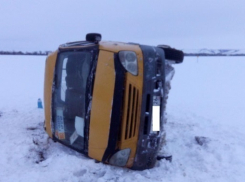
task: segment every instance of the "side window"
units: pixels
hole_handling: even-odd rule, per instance
[[[60,82],[59,86],[60,92],[59,90],[60,99],[61,101],[66,102],[67,96],[67,89],[77,89],[79,92],[84,94],[86,89],[87,79],[89,74],[91,61],[92,57],[91,58],[91,53],[87,52],[76,52],[68,53],[66,52],[60,55],[60,76]]]
[[[84,81],[83,82],[83,88],[86,89],[86,84],[88,83],[86,83],[88,75],[89,75],[90,61],[90,59],[86,58],[84,61],[82,69],[82,77]]]
[[[64,101],[65,101],[65,96],[67,87],[66,84],[66,74],[67,76],[66,70],[66,66],[68,58],[64,58],[63,61],[62,66],[62,70],[61,85],[61,100]]]
[[[90,67],[92,60],[92,52],[83,50],[85,51],[60,52],[57,62],[57,67],[56,88],[54,93],[55,99],[54,98],[55,123],[54,127],[56,137],[67,145],[73,146],[77,149],[82,150],[84,149],[84,134],[85,120],[86,110],[85,108],[87,79],[89,75],[90,71]]]

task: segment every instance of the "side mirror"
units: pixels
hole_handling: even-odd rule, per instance
[[[86,41],[93,42],[97,44],[100,40],[101,42],[102,37],[101,34],[97,33],[88,33],[86,36]]]

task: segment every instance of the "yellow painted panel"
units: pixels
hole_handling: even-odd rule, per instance
[[[100,45],[99,49],[101,50],[105,50],[113,52],[118,52],[123,50],[127,50],[136,52],[137,53],[140,48],[139,49],[139,45],[130,44],[119,42],[118,42],[102,41],[100,42],[99,43],[99,47]]]
[[[51,117],[52,103],[51,105],[52,97],[52,88],[54,71],[57,57],[57,51],[47,57],[46,61],[45,70],[44,90],[44,102],[45,120],[45,125],[47,134],[52,138],[51,123]]]
[[[137,148],[138,137],[139,133],[140,120],[141,112],[142,97],[143,83],[143,57],[142,52],[140,48],[135,46],[134,49],[137,55],[138,63],[138,74],[139,75],[135,76],[127,72],[126,75],[125,89],[126,91],[124,97],[123,115],[121,127],[122,132],[121,135],[121,140],[119,144],[119,149],[131,148],[131,152],[126,167],[132,167],[134,160]],[[135,132],[135,136],[132,137],[128,139],[125,139],[126,126],[127,118],[127,113],[128,105],[127,103],[129,95],[128,90],[129,85],[133,85],[131,86],[134,87],[138,90],[138,105],[136,125],[133,127],[136,127]],[[132,99],[131,102],[132,104]]]
[[[90,157],[101,161],[108,143],[110,125],[113,100],[115,81],[114,58],[114,54],[110,52],[104,51],[100,51],[98,60],[94,85],[92,104],[91,113],[90,125],[89,138],[89,147],[88,154]]]

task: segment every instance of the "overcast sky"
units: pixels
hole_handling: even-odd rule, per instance
[[[70,41],[84,40],[86,33],[93,32],[101,33],[103,40],[134,42],[151,45],[166,44],[179,49],[222,48],[230,48],[245,49],[245,0],[142,0],[71,0],[67,1],[55,0],[0,0],[0,50],[20,50],[24,51],[29,50],[55,50],[61,44]]]

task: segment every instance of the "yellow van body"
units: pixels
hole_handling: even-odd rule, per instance
[[[54,52],[47,57],[45,71],[44,95],[45,117],[45,129],[50,138],[76,150],[89,157],[108,164],[125,167],[138,170],[152,168],[155,164],[158,152],[164,140],[165,105],[166,95],[165,86],[167,82],[165,79],[167,67],[170,65],[165,58],[165,52],[163,47],[143,46],[138,44],[128,43],[96,41],[79,41],[61,45],[58,50]],[[158,111],[159,129],[153,132],[153,111],[154,105]],[[180,63],[184,59],[176,61]]]

